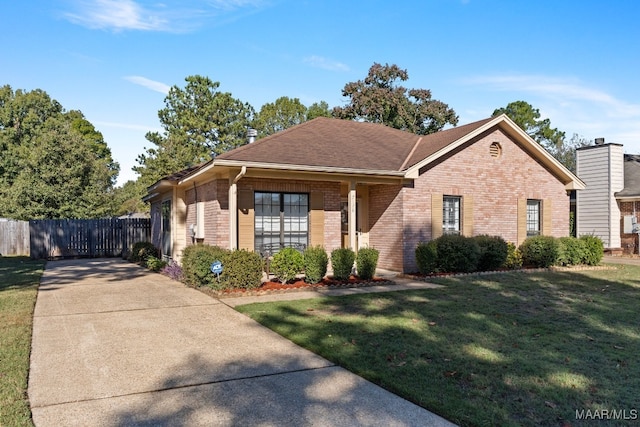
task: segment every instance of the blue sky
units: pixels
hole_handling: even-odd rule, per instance
[[[530,103],[569,137],[576,133],[588,139],[605,137],[607,142],[623,143],[627,153],[640,153],[640,3],[634,0],[580,1],[417,0],[413,1],[301,0],[32,0],[4,2],[2,9],[0,84],[26,90],[42,89],[68,109],[81,110],[102,134],[121,167],[119,184],[137,177],[130,169],[149,144],[144,137],[147,131],[161,130],[157,114],[171,85],[184,86],[186,76],[200,74],[220,83],[220,89],[258,109],[282,96],[299,98],[305,105],[324,100],[332,107],[345,104],[340,92],[346,83],[364,78],[373,62],[395,64],[409,71],[406,87],[431,89],[433,98],[445,102],[458,113],[460,125],[491,116],[493,110],[520,99]]]

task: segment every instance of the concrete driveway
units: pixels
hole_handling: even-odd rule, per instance
[[[216,425],[237,426],[449,426],[453,424],[295,345],[217,300],[165,277],[116,258],[48,262],[42,280],[35,309],[28,392],[35,426],[126,426],[130,425],[167,426]]]

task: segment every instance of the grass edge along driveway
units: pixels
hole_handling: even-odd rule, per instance
[[[246,305],[237,309],[296,343],[425,408],[463,426],[497,425],[552,426],[582,425],[604,421],[616,425],[639,421],[640,403],[637,396],[640,387],[640,326],[638,314],[640,303],[640,266],[618,266],[612,270],[564,272],[512,273],[432,279],[446,288],[397,292]]]
[[[33,261],[26,257],[0,257],[0,426],[33,426],[27,393],[27,387],[34,307],[37,295],[38,285],[44,269],[45,261]]]

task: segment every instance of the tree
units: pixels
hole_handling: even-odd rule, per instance
[[[220,84],[206,77],[196,75],[185,78],[186,84],[184,89],[173,86],[165,99],[165,108],[159,110],[158,114],[164,133],[148,132],[145,138],[156,147],[147,149],[137,160],[140,166],[132,168],[137,172],[145,185],[150,185],[162,177],[174,172],[207,160],[214,156],[247,143],[246,134],[254,115],[254,110],[250,105],[232,97],[230,93],[217,91]]]
[[[426,89],[408,89],[397,84],[397,80],[404,81],[408,80],[408,72],[395,65],[382,65],[374,63],[364,81],[351,82],[346,84],[342,92],[343,96],[350,98],[346,106],[333,108],[333,115],[338,118],[379,123],[395,128],[419,134],[430,134],[438,131],[448,124],[455,125],[459,122],[455,111],[442,102],[431,98],[431,92]]]
[[[120,187],[115,188],[113,191],[113,195],[115,210],[115,215],[119,216],[137,213],[149,212],[149,205],[143,202],[142,199],[146,193],[146,187],[142,184],[140,180],[129,180]]]
[[[551,128],[550,122],[549,118],[541,119],[540,111],[525,101],[517,101],[509,103],[506,107],[493,110],[492,118],[505,113],[509,117],[533,139],[547,149],[560,146],[564,141],[565,137],[565,133],[560,131],[556,128]]]
[[[561,144],[551,147],[548,149],[551,154],[567,168],[574,173],[576,172],[576,149],[585,146],[593,145],[593,142],[575,133],[569,141],[564,140]]]
[[[308,107],[307,111],[307,115],[306,119],[311,120],[318,117],[331,117],[332,115],[327,102],[323,101],[314,103]]]
[[[29,92],[19,90],[15,92],[7,85],[0,90],[0,196],[4,202],[0,206],[0,215],[16,219],[73,218],[93,218],[111,215],[112,206],[110,196],[119,168],[103,138],[79,111],[65,112],[61,105],[39,89]]]
[[[279,98],[273,103],[264,104],[257,115],[255,120],[253,126],[258,132],[258,137],[261,138],[278,132],[301,123],[307,120],[307,108],[302,104],[298,98],[289,98],[285,96]]]

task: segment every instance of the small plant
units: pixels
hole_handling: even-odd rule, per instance
[[[522,244],[519,249],[522,255],[523,264],[528,266],[540,268],[547,268],[557,263],[559,255],[559,243],[557,239],[551,236],[533,236],[526,239]]]
[[[360,278],[366,280],[372,279],[375,273],[379,256],[379,251],[373,248],[362,248],[358,250],[356,258],[356,263],[357,273]]]
[[[327,272],[328,260],[328,256],[326,250],[321,246],[316,246],[314,247],[309,247],[303,252],[305,276],[305,281],[312,284],[320,282],[325,276]]]
[[[174,280],[181,282],[185,279],[184,278],[182,267],[174,261],[170,261],[163,269],[162,267],[161,273],[165,275]]]
[[[577,265],[582,263],[585,256],[585,245],[584,241],[574,237],[562,237],[558,239],[559,243],[559,254],[557,263],[560,265]]]
[[[294,248],[284,248],[274,255],[270,265],[271,271],[280,279],[282,283],[286,283],[295,278],[297,274],[301,272],[304,267],[304,259],[302,254]]]
[[[599,237],[591,235],[583,235],[578,238],[584,243],[584,256],[582,262],[588,265],[598,265],[601,261],[604,255],[604,246],[603,242]]]
[[[264,262],[258,253],[248,251],[241,248],[241,250],[227,251],[221,260],[223,264],[223,271],[220,277],[220,282],[215,278],[210,282],[210,286],[217,289],[253,289],[259,287],[262,283]]]
[[[147,241],[140,242],[136,242],[132,247],[129,257],[129,261],[137,263],[143,263],[145,266],[149,255],[157,258],[159,257],[159,252],[157,248],[151,243]]]
[[[507,258],[508,252],[508,246],[506,241],[500,236],[478,235],[473,238],[480,248],[480,256],[478,262],[478,271],[490,271],[495,270],[503,266]]]
[[[415,252],[416,263],[421,274],[429,274],[433,273],[437,271],[438,260],[437,255],[437,245],[435,240],[432,240],[428,242],[422,242],[417,245]]]
[[[515,244],[511,242],[507,242],[507,256],[504,265],[505,268],[510,269],[520,269],[523,263],[522,260],[522,256],[519,250]]]
[[[436,240],[438,258],[438,270],[444,272],[471,272],[476,271],[480,254],[480,249],[476,241],[472,238],[459,235],[443,235]]]
[[[211,265],[214,261],[222,261],[228,251],[219,247],[201,244],[187,246],[183,251],[182,266],[184,276],[184,280],[187,285],[195,287],[208,285],[217,279],[210,269]]]
[[[339,280],[348,280],[351,274],[356,255],[355,255],[354,251],[348,248],[340,248],[332,251],[331,254],[331,263],[333,271],[333,275],[334,279]]]
[[[167,263],[161,259],[158,258],[154,256],[148,256],[146,262],[146,267],[155,272],[159,271],[166,266]]]

